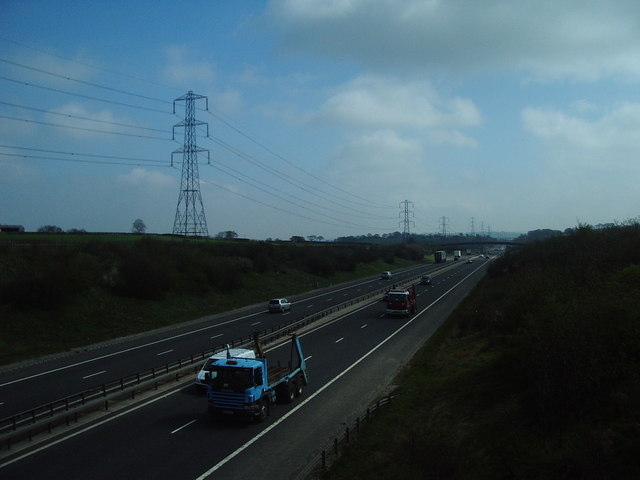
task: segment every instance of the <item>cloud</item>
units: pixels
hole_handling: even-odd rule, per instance
[[[128,173],[118,176],[118,180],[122,183],[138,187],[166,189],[175,187],[176,183],[173,177],[156,171],[147,170],[140,168],[135,168]]]
[[[170,82],[179,85],[193,85],[196,80],[198,85],[206,85],[211,83],[215,80],[216,76],[214,68],[209,62],[203,61],[197,61],[190,58],[190,51],[187,47],[174,45],[166,49],[166,55],[168,59],[168,64],[164,70],[164,77]]]
[[[640,39],[637,34],[636,19],[640,17],[640,3],[630,0],[621,0],[616,2],[569,0],[563,2],[531,0],[527,1],[497,0],[486,2],[471,0],[446,1],[434,0],[375,0],[273,0],[267,8],[266,21],[280,32],[282,50],[296,53],[310,53],[334,60],[355,62],[372,69],[393,69],[470,73],[518,70],[535,80],[546,81],[564,79],[591,81],[611,75],[636,81],[640,78]]]
[[[476,126],[482,124],[482,118],[477,108],[471,100],[461,98],[443,99],[433,88],[429,82],[405,80],[373,75],[362,75],[337,88],[334,92],[324,103],[316,114],[310,116],[310,120],[343,125],[356,128],[429,130],[431,139],[437,143],[446,143],[462,146],[475,146],[475,141],[454,130],[458,128]]]
[[[617,153],[632,151],[637,152],[640,148],[640,137],[636,134],[640,128],[640,103],[624,103],[617,106],[607,113],[598,118],[591,120],[556,109],[526,107],[522,112],[522,119],[526,130],[549,143],[552,147],[567,149],[576,149],[582,154],[589,152],[600,155],[606,152],[608,160]]]
[[[61,125],[66,125],[72,129],[65,129],[66,134],[78,137],[99,136],[103,138],[104,132],[122,132],[131,133],[128,127],[115,124],[130,125],[141,122],[136,122],[122,118],[118,118],[110,110],[106,109],[91,111],[83,104],[76,102],[71,102],[51,110],[55,115],[45,115],[46,121]]]

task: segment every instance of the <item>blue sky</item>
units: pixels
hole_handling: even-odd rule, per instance
[[[0,0],[0,224],[23,224],[30,232],[43,225],[99,231],[128,232],[139,217],[151,233],[172,232],[180,185],[180,164],[171,167],[171,153],[182,147],[182,129],[172,141],[172,127],[184,118],[184,102],[172,113],[172,101],[190,90],[209,98],[209,111],[198,101],[197,118],[209,124],[209,139],[200,128],[197,146],[210,150],[211,165],[202,155],[199,167],[201,192],[210,236],[229,229],[253,239],[380,234],[403,230],[401,202],[410,201],[411,233],[441,232],[443,216],[449,233],[470,232],[473,218],[474,232],[523,232],[540,228],[564,229],[582,223],[622,222],[639,216],[640,140],[640,3],[633,1],[514,1],[434,0],[124,1]]]

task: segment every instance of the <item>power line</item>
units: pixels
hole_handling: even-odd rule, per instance
[[[30,46],[2,36],[0,36],[0,40],[19,46],[23,48],[35,51],[49,56],[58,58],[63,60],[94,69],[142,82],[158,86],[176,91],[179,91],[179,89],[146,79],[117,71],[104,68],[104,67],[93,65],[89,63],[80,61],[53,53],[49,52],[45,50]]]
[[[158,129],[154,128],[138,126],[139,125],[133,125],[90,118],[71,114],[67,114],[31,107],[0,101],[0,104],[8,105],[9,106],[44,113],[52,115],[60,116],[88,121],[105,124],[119,126],[129,128],[135,128],[144,130],[153,131],[164,133],[170,133],[166,130]]]
[[[0,152],[1,156],[22,158],[29,159],[45,160],[60,161],[80,163],[97,164],[119,165],[130,166],[145,166],[145,165],[138,163],[119,162],[99,161],[86,160],[71,158],[67,159],[63,158],[52,157],[33,155],[14,154],[8,153],[4,153]],[[154,165],[154,167],[161,167],[172,168],[167,165],[162,165],[159,161],[159,165]]]
[[[0,61],[11,65],[34,71],[66,80],[114,92],[132,96],[166,104],[171,104],[168,101],[130,92],[123,90],[110,87],[91,82],[86,81],[47,71],[39,68],[33,67],[15,62],[6,59],[0,58]]]
[[[23,81],[14,79],[0,75],[0,79],[11,82],[36,88],[38,88],[63,94],[88,99],[105,103],[128,107],[158,113],[168,114],[172,115],[170,112],[151,108],[114,101],[91,96],[67,91]]]
[[[107,134],[125,136],[141,138],[163,140],[167,140],[172,141],[172,139],[161,137],[155,137],[151,136],[127,133],[121,132],[117,132],[95,129],[58,124],[50,122],[45,122],[41,121],[18,118],[4,115],[0,115],[0,118],[3,118],[15,121],[19,121],[27,123],[32,123],[44,125],[49,126],[53,126],[61,128],[66,128],[76,130]]]
[[[266,150],[269,153],[304,173],[321,182],[341,192],[367,202],[366,206],[370,206],[370,204],[375,204],[381,207],[396,208],[392,206],[373,202],[369,200],[342,189],[307,171],[295,163],[287,159],[273,150],[236,127],[219,115],[209,111],[208,113],[235,131],[255,144]],[[352,201],[352,203],[358,203]]]
[[[131,157],[127,157],[117,156],[98,154],[82,153],[40,149],[34,148],[0,144],[0,147],[5,148],[33,151],[45,153],[51,153],[63,155],[79,156],[101,158],[107,158],[114,159],[135,161],[144,162],[157,162],[161,164],[166,163],[163,161],[150,159],[146,159]]]
[[[202,182],[210,184],[233,194],[267,207],[298,217],[313,221],[313,222],[325,224],[342,228],[359,229],[363,227],[347,224],[338,224],[317,219],[304,215],[289,211],[284,209],[267,203],[248,196],[223,186],[215,182],[204,179],[201,179]],[[378,230],[389,230],[385,228],[371,227],[366,227],[366,228]]]
[[[346,209],[362,214],[361,211],[349,206],[339,203],[332,198],[320,194],[315,187],[302,182],[282,171],[266,165],[261,161],[250,155],[243,152],[220,139],[215,137],[208,137],[212,142],[216,143],[230,152],[251,163],[282,181],[284,181],[305,192]],[[373,218],[386,219],[392,219],[395,217],[388,217],[369,215]]]
[[[253,178],[227,165],[220,164],[218,161],[210,164],[211,166],[236,179],[253,187],[258,188],[268,194],[272,195],[289,202],[291,198],[300,202],[303,202],[328,211],[341,214],[360,217],[362,215],[358,215],[329,208],[328,206],[322,205],[284,191],[271,185]],[[273,190],[288,197],[289,199],[273,194]],[[236,175],[247,178],[247,180],[234,176]],[[264,186],[265,188],[258,187],[254,184],[258,184]],[[229,174],[228,170],[234,172]]]

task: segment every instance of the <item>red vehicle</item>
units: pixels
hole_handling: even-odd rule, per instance
[[[387,316],[395,316],[397,315],[408,316],[417,312],[417,306],[415,286],[408,289],[394,289],[387,292],[386,295],[387,306],[386,311]]]

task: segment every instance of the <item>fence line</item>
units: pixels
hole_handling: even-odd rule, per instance
[[[361,427],[369,421],[374,414],[378,413],[381,407],[391,404],[394,396],[390,394],[377,400],[363,412],[350,424],[323,447],[297,475],[293,480],[312,480],[318,478],[321,473],[326,472],[330,466],[334,463],[350,444],[354,443],[358,438]]]

